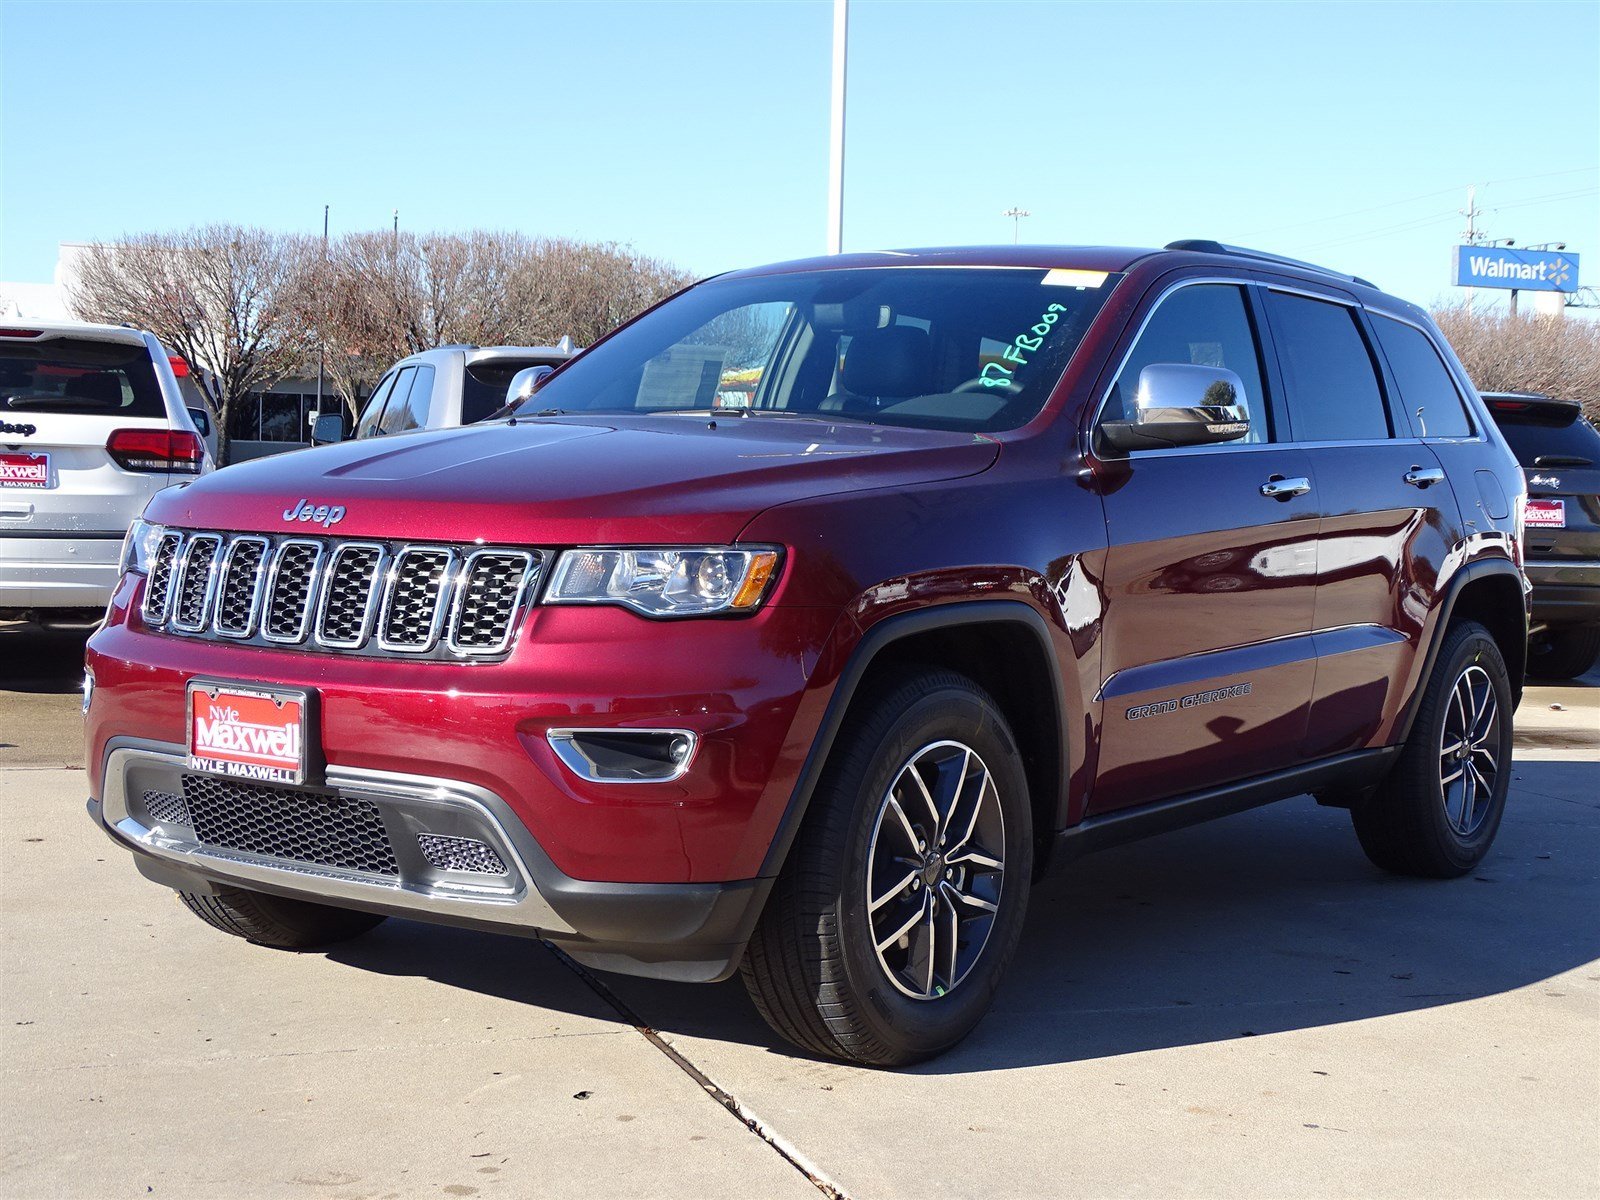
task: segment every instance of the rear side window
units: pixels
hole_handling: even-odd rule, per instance
[[[1270,441],[1258,345],[1241,287],[1221,284],[1200,284],[1180,288],[1161,301],[1138,338],[1108,397],[1101,420],[1126,420],[1139,388],[1140,373],[1147,365],[1170,363],[1223,367],[1237,374],[1243,385],[1242,407],[1246,407],[1251,428],[1248,436],[1225,446]]]
[[[6,342],[0,346],[0,412],[109,415],[129,417],[166,417],[166,409],[148,350],[144,346],[63,338],[28,344]]]
[[[1287,406],[1295,441],[1343,441],[1385,439],[1392,436],[1372,357],[1353,310],[1345,305],[1271,291],[1269,305],[1274,342],[1285,378]]]
[[[384,405],[392,389],[396,376],[394,372],[379,381],[359,421],[355,434],[356,439],[372,436],[376,433],[383,411]]]
[[[412,369],[409,392],[402,395],[404,381],[397,383],[394,395],[385,410],[380,426],[381,432],[387,434],[398,433],[426,427],[435,373],[434,367],[423,365]]]
[[[1453,379],[1429,338],[1417,328],[1378,314],[1372,314],[1373,325],[1398,388],[1400,401],[1411,416],[1415,432],[1421,437],[1454,438],[1473,436],[1473,428]]]

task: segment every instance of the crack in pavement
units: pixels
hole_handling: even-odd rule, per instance
[[[541,942],[561,963],[574,973],[603,1001],[676,1066],[691,1078],[711,1098],[800,1173],[829,1200],[851,1200],[841,1186],[830,1179],[796,1147],[709,1077],[629,1008],[626,1003],[583,966],[549,942]]]

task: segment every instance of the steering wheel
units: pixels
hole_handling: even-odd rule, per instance
[[[996,392],[1010,397],[1020,391],[1019,385],[1011,377],[1000,381],[989,380],[980,375],[963,382],[951,391],[955,394],[977,392]],[[1003,386],[996,386],[997,382]]]

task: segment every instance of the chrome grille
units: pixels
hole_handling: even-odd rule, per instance
[[[348,543],[340,546],[331,553],[318,611],[317,641],[324,646],[349,648],[361,645],[368,637],[381,592],[385,551],[381,545],[365,543]]]
[[[497,653],[505,648],[513,632],[513,619],[521,604],[533,561],[530,553],[514,551],[478,551],[468,558],[460,574],[449,638],[451,649],[461,652]]]
[[[398,557],[387,584],[379,644],[386,650],[405,652],[426,652],[437,643],[445,609],[444,599],[455,557],[453,550],[441,547],[405,548]]]
[[[293,647],[330,652],[435,659],[491,660],[508,653],[521,614],[533,600],[545,558],[540,551],[244,534],[172,531],[165,535],[154,552],[143,601],[144,621],[156,629],[185,636],[228,639],[246,645]]]
[[[200,534],[189,538],[182,552],[176,574],[171,622],[178,630],[199,631],[206,623],[218,553],[221,543],[220,536],[213,534]]]
[[[158,823],[167,824],[190,825],[190,818],[188,809],[183,797],[170,792],[158,791],[148,791],[143,796],[144,806],[149,816]]]
[[[222,562],[214,623],[216,632],[230,638],[247,638],[254,632],[254,624],[266,571],[267,540],[259,537],[241,537],[232,542]]]
[[[181,784],[193,828],[200,845],[352,871],[394,876],[400,872],[378,806],[361,798],[327,796],[185,773]]]
[[[175,533],[166,533],[160,540],[153,556],[143,601],[142,616],[147,623],[155,625],[164,624],[167,619],[176,559],[183,542],[182,535]]]

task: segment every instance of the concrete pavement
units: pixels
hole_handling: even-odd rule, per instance
[[[1600,1196],[1600,685],[1531,689],[1522,707],[1512,803],[1494,853],[1474,876],[1446,884],[1392,879],[1366,864],[1344,814],[1301,799],[1087,859],[1038,891],[1017,962],[988,1021],[956,1052],[908,1073],[870,1071],[802,1058],[773,1040],[736,984],[702,987],[579,975],[539,943],[394,921],[330,953],[291,955],[251,946],[207,929],[137,872],[85,819],[70,640],[0,689],[0,1196],[502,1196],[859,1196]]]

